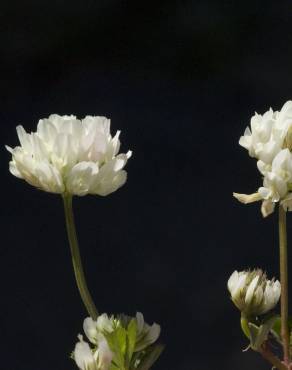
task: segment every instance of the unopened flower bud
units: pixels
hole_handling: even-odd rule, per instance
[[[281,286],[279,280],[268,280],[265,273],[259,269],[251,271],[234,271],[228,281],[228,289],[231,295],[231,299],[244,316],[256,316],[264,314],[274,308],[279,299],[281,291]]]

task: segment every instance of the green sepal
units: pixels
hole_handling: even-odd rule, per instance
[[[250,339],[250,335],[249,322],[247,318],[245,316],[241,315],[240,324],[241,324],[241,328],[245,336],[249,339]]]
[[[271,330],[276,322],[277,316],[272,316],[274,317],[271,317],[259,326],[255,325],[255,324],[250,322],[248,325],[250,333],[250,344],[251,348],[255,351],[260,351],[263,343],[268,339],[268,335]]]
[[[119,370],[125,369],[125,356],[127,345],[127,333],[125,329],[123,327],[119,326],[114,331],[110,333],[106,333],[105,336],[107,340],[109,346],[114,355],[113,361],[117,368],[121,369]]]
[[[112,362],[109,369],[112,370],[118,370],[121,369],[114,364]]]
[[[150,346],[143,351],[145,353],[139,362],[138,366],[133,368],[139,370],[149,370],[159,357],[164,349],[164,345],[160,344],[156,344]]]
[[[137,322],[135,318],[133,318],[129,323],[127,329],[127,340],[126,357],[126,361],[127,367],[129,367],[134,351],[136,342],[137,334]]]
[[[278,315],[275,320],[275,322],[271,330],[272,333],[274,337],[277,341],[278,343],[282,344],[281,335],[281,317]]]

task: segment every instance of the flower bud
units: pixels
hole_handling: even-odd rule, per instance
[[[281,286],[279,280],[268,280],[265,273],[261,269],[256,269],[252,271],[234,271],[230,277],[227,285],[233,302],[242,313],[247,316],[256,316],[264,314],[274,308],[279,299],[281,291]]]

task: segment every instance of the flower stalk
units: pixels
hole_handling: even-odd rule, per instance
[[[69,241],[72,259],[73,267],[75,275],[76,282],[79,290],[80,295],[89,315],[91,316],[93,320],[97,319],[98,314],[97,310],[90,293],[88,289],[82,264],[79,248],[74,219],[72,204],[72,194],[63,194],[63,199],[65,216],[67,232]]]
[[[279,370],[287,370],[287,366],[283,363],[281,362],[279,358],[272,353],[266,344],[265,344],[260,352],[264,359],[265,359],[273,365],[273,367]]]
[[[281,335],[283,343],[284,363],[288,366],[290,362],[289,345],[289,339],[288,316],[288,263],[287,242],[286,219],[286,212],[283,207],[279,204],[279,237],[280,259],[280,270],[281,292]]]

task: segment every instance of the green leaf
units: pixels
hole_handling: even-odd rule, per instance
[[[150,346],[145,350],[145,354],[142,358],[137,368],[137,370],[149,370],[159,357],[164,349],[164,345],[159,344],[155,344],[155,345]]]
[[[281,333],[281,317],[278,315],[276,318],[274,325],[271,331],[277,341],[281,344],[282,344]],[[292,342],[292,336],[291,338],[292,332],[292,317],[289,317],[288,320],[288,326],[290,334],[290,345]]]
[[[255,350],[257,338],[259,333],[259,327],[252,323],[249,323],[248,326],[249,326],[250,340],[250,346]]]
[[[282,344],[281,335],[281,317],[279,316],[277,316],[275,320],[275,322],[271,330],[272,333],[276,340],[281,344]]]
[[[137,334],[137,323],[135,318],[130,321],[130,322],[127,329],[127,357],[126,355],[127,360],[127,364],[129,365],[134,351],[136,342]]]
[[[258,326],[252,323],[248,324],[250,332],[250,338],[251,348],[256,351],[260,351],[261,349],[262,344],[268,339],[268,335],[271,330],[273,327],[277,318],[278,317],[274,316],[270,318],[265,322],[258,327]]]
[[[248,319],[242,315],[241,318],[240,322],[241,324],[241,328],[243,332],[248,339],[250,339],[250,336],[249,323]]]
[[[126,330],[122,327],[117,327],[113,332],[105,334],[108,344],[110,348],[114,354],[114,358],[113,360],[114,362],[120,370],[125,369],[125,356],[127,344],[127,335]]]
[[[119,366],[118,368],[115,364],[112,363],[110,366],[110,370],[119,370]]]

